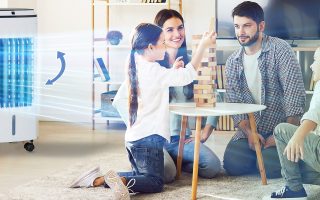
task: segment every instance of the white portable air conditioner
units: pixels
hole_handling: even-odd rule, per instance
[[[37,15],[35,14],[33,9],[9,9],[0,9],[0,95],[0,142],[9,142],[28,141],[24,146],[27,151],[31,151],[34,149],[33,140],[37,138],[38,132],[37,107],[38,102],[36,85],[37,81],[36,72],[35,45],[35,38],[37,30]]]

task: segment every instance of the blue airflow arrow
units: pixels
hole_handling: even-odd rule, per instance
[[[60,59],[61,61],[61,68],[57,76],[55,77],[51,80],[49,79],[46,83],[46,85],[51,85],[61,77],[64,72],[66,63],[65,64],[65,60],[64,57],[65,53],[57,51],[57,59]]]

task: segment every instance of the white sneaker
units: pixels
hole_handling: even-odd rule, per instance
[[[73,181],[69,187],[72,188],[87,187],[92,187],[93,185],[94,180],[99,177],[103,175],[102,174],[99,166],[97,166],[93,168],[79,176],[78,178]]]
[[[130,200],[130,197],[128,189],[123,183],[121,179],[118,174],[114,171],[113,170],[109,170],[104,177],[105,181],[105,183],[109,186],[112,191],[114,196],[114,200]]]

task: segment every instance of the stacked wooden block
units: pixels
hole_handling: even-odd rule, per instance
[[[215,82],[216,76],[216,64],[217,66],[216,57],[216,46],[215,44],[211,46],[210,46],[206,52],[201,62],[201,66],[198,68],[196,81],[197,79],[199,83],[194,85],[194,100],[196,104],[196,107],[215,107],[216,103],[216,86]],[[193,35],[192,38],[193,43],[192,50],[194,52],[195,52],[200,41],[202,37],[202,35]]]

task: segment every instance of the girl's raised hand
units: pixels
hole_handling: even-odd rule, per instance
[[[211,31],[213,32],[208,33],[210,32],[205,32],[203,35],[199,45],[201,45],[205,48],[209,47],[210,45],[214,45],[216,43],[216,39],[217,35],[216,32],[215,32]]]
[[[194,52],[191,62],[191,63],[195,69],[196,71],[200,65],[202,58],[207,48],[208,48],[216,43],[216,39],[217,35],[215,32],[210,32],[212,33],[205,32],[207,33],[204,33],[196,51],[197,52]]]
[[[181,56],[177,58],[176,59],[174,63],[173,62],[173,67],[177,69],[183,67],[184,67],[184,61],[181,59],[184,57]]]

